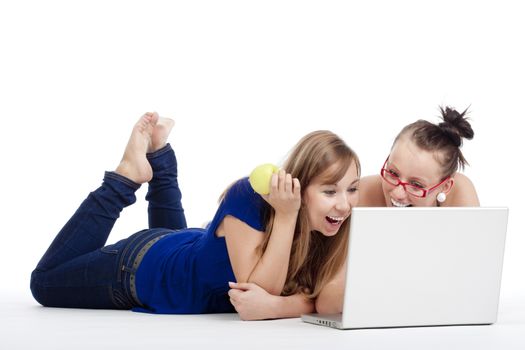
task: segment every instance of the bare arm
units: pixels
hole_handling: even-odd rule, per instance
[[[265,290],[253,283],[230,283],[231,288],[229,292],[230,300],[242,320],[256,320],[282,318],[300,317],[301,314],[314,312],[314,302],[301,294],[296,294],[289,296],[278,296],[269,294]]]
[[[257,247],[262,241],[264,233],[255,230],[243,222],[231,216],[227,216],[223,222],[223,226],[226,233],[226,242],[229,255],[235,277],[238,282],[251,282],[255,283],[270,293],[276,295],[280,295],[285,282],[288,266],[296,219],[284,217],[282,218],[275,216],[274,225],[268,245],[263,255],[259,256],[257,253]]]
[[[329,314],[338,313],[342,312],[343,306],[344,291],[345,285],[346,266],[346,262],[340,269],[331,281],[328,282],[323,288],[317,298],[315,304],[316,311],[319,313],[325,313]]]
[[[264,237],[262,232],[255,230],[243,222],[231,216],[227,216],[221,225],[220,230],[225,232],[227,246],[234,274],[238,282],[254,282],[271,294],[280,295],[286,280],[292,243],[298,212],[301,204],[300,185],[297,179],[292,179],[290,175],[281,170],[278,175],[273,174],[270,194],[262,197],[276,210],[268,244],[262,256],[257,255],[256,249]]]
[[[288,270],[290,255],[297,215],[291,217],[275,215],[274,226],[266,250],[254,268],[247,281],[266,286],[265,290],[274,295],[280,295],[285,284]]]

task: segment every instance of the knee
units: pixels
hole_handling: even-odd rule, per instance
[[[46,301],[45,294],[45,279],[46,273],[37,269],[36,269],[31,273],[30,284],[30,289],[33,296],[35,300],[43,306],[49,306]]]

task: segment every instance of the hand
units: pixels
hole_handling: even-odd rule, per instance
[[[275,318],[275,317],[272,313],[274,303],[277,297],[268,293],[264,289],[253,283],[239,283],[229,282],[230,290],[228,293],[231,302],[240,316],[241,320],[257,320]]]
[[[272,175],[270,187],[270,194],[261,196],[275,209],[276,213],[289,214],[297,214],[301,206],[301,188],[299,180],[296,178],[292,179],[291,174],[287,173],[282,168],[278,173]]]

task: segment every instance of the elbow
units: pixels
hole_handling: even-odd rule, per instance
[[[332,314],[341,313],[342,311],[342,303],[336,302],[332,299],[333,300],[329,300],[325,298],[317,298],[315,302],[315,309],[317,313],[328,314]]]
[[[337,278],[326,284],[321,290],[316,299],[315,305],[317,313],[326,313],[330,314],[341,313],[343,308],[344,290],[344,278]]]
[[[330,314],[341,313],[343,308],[343,300],[344,292],[340,285],[327,284],[323,289],[316,299],[315,304],[316,311],[319,313]]]
[[[283,288],[275,287],[276,286],[271,286],[264,288],[266,287],[261,286],[262,288],[266,290],[266,292],[272,295],[276,296],[280,296],[282,293]]]
[[[269,281],[261,281],[256,278],[252,278],[252,276],[249,276],[245,281],[241,281],[243,282],[256,284],[258,286],[262,288],[268,293],[272,295],[279,296],[282,294],[284,287],[284,283],[272,283],[272,281],[268,282]]]

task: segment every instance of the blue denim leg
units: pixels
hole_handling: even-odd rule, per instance
[[[100,308],[130,308],[129,301],[119,299],[129,299],[121,292],[122,288],[118,284],[116,271],[118,262],[120,257],[118,244],[125,246],[126,239],[115,245],[103,248],[114,224],[123,208],[135,202],[135,191],[141,186],[114,172],[106,172],[101,186],[96,190],[90,193],[71,218],[57,235],[31,275],[31,290],[36,300],[46,306]]]
[[[175,154],[169,143],[165,147],[155,152],[147,154],[147,158],[153,170],[153,177],[149,184],[146,200],[149,202],[148,210],[149,228],[167,228],[176,230],[186,228],[187,225],[181,201],[182,195],[178,185],[177,176],[177,163]]]

